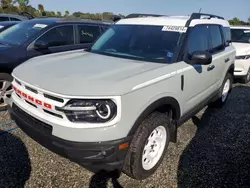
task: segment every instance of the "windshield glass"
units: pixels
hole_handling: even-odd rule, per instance
[[[33,22],[21,22],[21,23],[14,25],[14,26],[7,29],[0,33],[0,43],[4,43],[16,45],[20,45],[22,44],[31,37],[32,37],[45,27],[48,25],[41,24],[37,24]]]
[[[133,25],[121,25],[117,24],[110,27],[95,43],[92,47],[90,51],[94,53],[130,59],[146,61],[162,63],[170,63],[174,54],[180,36],[179,32],[166,31],[162,31],[163,26]]]
[[[248,29],[231,29],[232,37],[232,42],[248,43],[250,43],[250,28]]]

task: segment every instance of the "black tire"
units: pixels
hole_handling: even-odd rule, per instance
[[[247,83],[250,81],[250,69],[249,69],[246,76],[243,77],[242,82],[246,84]]]
[[[157,169],[161,163],[164,156],[168,147],[168,145],[170,141],[170,134],[171,118],[170,118],[165,114],[158,112],[154,112],[151,114],[143,121],[133,137],[130,147],[125,160],[123,168],[123,172],[129,176],[130,177],[137,180],[141,180],[145,179],[153,174]],[[159,126],[163,126],[165,128],[166,132],[166,140],[164,149],[162,154],[159,160],[158,161],[151,169],[147,170],[144,169],[142,164],[142,160],[144,149],[144,147],[147,141],[153,130]]]
[[[5,80],[11,82],[12,82],[13,78],[10,74],[4,73],[0,73],[0,80]],[[3,103],[2,102],[2,101],[0,101],[0,111],[6,111],[7,109],[7,104]],[[0,99],[1,100],[1,98]]]
[[[227,73],[226,77],[224,79],[222,86],[221,85],[219,96],[217,100],[209,104],[208,106],[212,108],[222,108],[227,101],[229,95],[232,89],[233,79],[233,78],[232,74],[228,73]],[[227,94],[225,99],[224,100],[222,96],[223,90],[225,85],[228,80],[229,80],[229,85],[230,83],[229,90],[228,94]]]

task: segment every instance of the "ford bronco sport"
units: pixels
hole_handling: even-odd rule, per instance
[[[20,128],[28,135],[39,143],[52,151],[77,163],[94,172],[101,170],[123,172],[135,179],[144,179],[153,174],[160,164],[162,160],[170,142],[176,142],[177,136],[177,127],[186,121],[208,104],[212,107],[221,107],[225,104],[232,87],[232,76],[234,71],[235,49],[231,44],[229,23],[221,17],[208,14],[194,13],[190,16],[170,16],[133,14],[111,26],[94,44],[88,51],[65,52],[33,58],[15,68],[12,75],[14,76],[12,99],[9,106],[9,112]]]

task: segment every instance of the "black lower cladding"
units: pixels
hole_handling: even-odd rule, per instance
[[[121,150],[118,149],[119,145],[125,142],[130,142],[130,137],[119,140],[104,142],[94,142],[89,143],[75,142],[68,141],[54,136],[52,134],[52,126],[49,125],[31,116],[22,110],[14,103],[11,108],[9,105],[9,112],[12,119],[16,121],[17,126],[21,128],[24,132],[34,140],[43,146],[57,154],[64,157],[69,159],[81,165],[89,170],[93,172],[97,172],[101,170],[111,171],[114,170],[121,169],[127,152],[128,148]]]

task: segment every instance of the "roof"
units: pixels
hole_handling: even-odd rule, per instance
[[[209,24],[219,24],[224,26],[229,27],[229,24],[227,20],[222,19],[222,17],[216,18],[212,17],[208,19],[209,18],[204,17],[192,19],[192,16],[177,16],[179,15],[173,16],[167,16],[162,15],[156,16],[149,16],[151,15],[144,17],[135,17],[133,18],[129,16],[128,18],[123,19],[119,20],[116,24],[145,25],[155,25],[162,26],[166,25],[181,26],[186,26],[187,22],[191,19],[191,24],[190,22],[189,27],[192,27],[198,24],[204,23]]]
[[[119,20],[116,24],[122,24],[139,25],[155,25],[162,26],[167,24],[168,25],[185,26],[186,23],[188,19],[185,17],[175,17],[163,16],[155,17],[151,16],[153,17],[147,17],[131,18],[123,19]]]
[[[28,20],[28,18],[27,17],[16,14],[6,14],[2,13],[4,14],[0,14],[0,17],[9,17],[16,18],[22,20]]]
[[[236,26],[230,26],[230,28],[235,29],[250,29],[250,26],[242,25],[244,26],[238,25]]]
[[[5,22],[0,22],[0,25],[3,26],[15,25],[16,24],[21,22],[19,21],[3,21]]]

